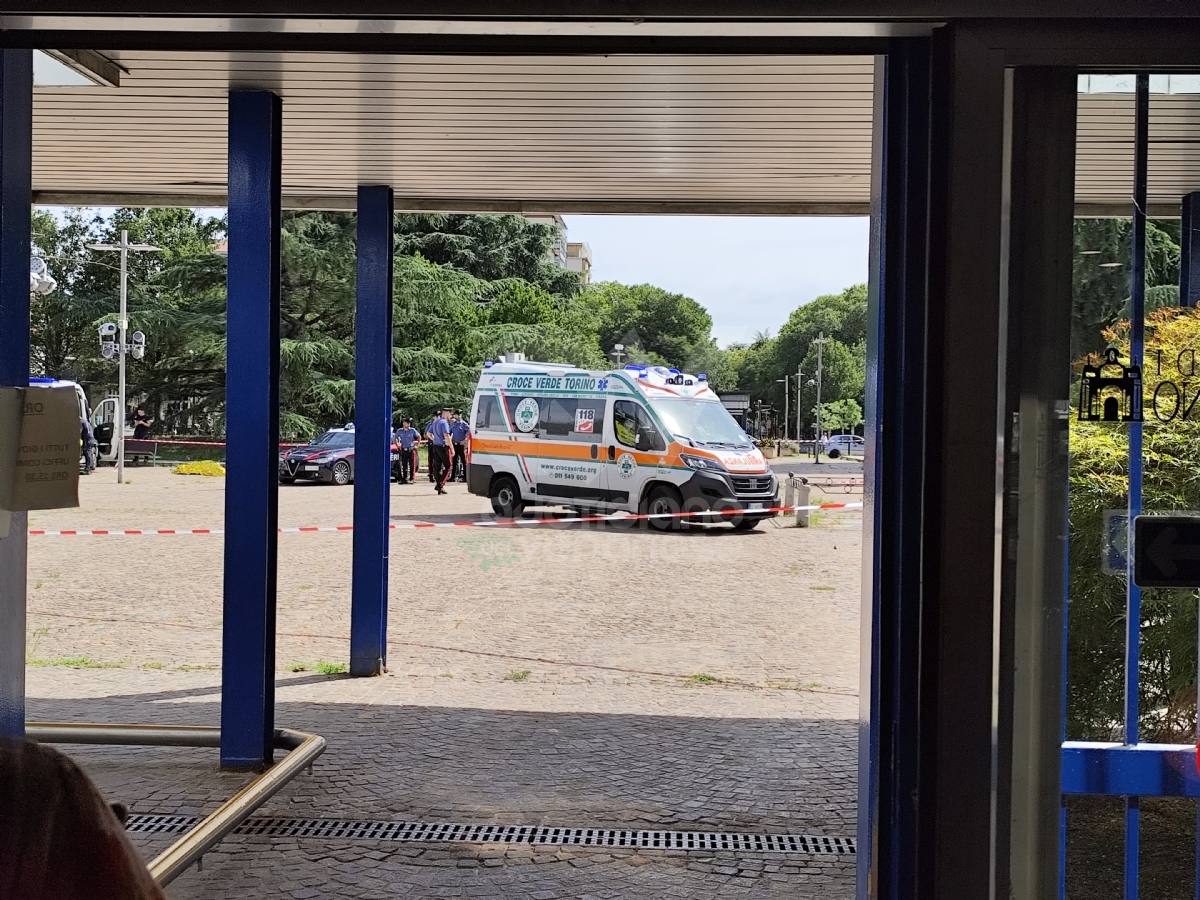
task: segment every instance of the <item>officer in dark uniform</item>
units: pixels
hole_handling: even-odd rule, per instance
[[[470,436],[470,426],[464,421],[459,413],[455,413],[452,418],[450,428],[451,438],[453,445],[453,473],[452,480],[465,483],[467,479],[466,470],[466,451]]]
[[[418,465],[417,448],[421,434],[412,426],[410,419],[403,419],[401,429],[397,429],[394,435],[394,440],[398,446],[400,467],[400,474],[399,483],[404,484],[414,483]]]

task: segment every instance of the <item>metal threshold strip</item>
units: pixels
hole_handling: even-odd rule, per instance
[[[854,855],[857,847],[853,838],[816,835],[766,834],[541,826],[252,817],[235,829],[235,834],[283,837],[331,838],[397,842],[456,843],[526,846],[605,847],[621,849],[753,853],[787,853],[833,855]],[[192,816],[142,814],[129,816],[127,831],[137,834],[175,834],[193,828],[198,818]]]
[[[326,741],[319,735],[287,729],[275,729],[275,748],[289,751],[288,755],[263,773],[206,818],[188,817],[188,825],[173,833],[183,833],[183,837],[149,863],[149,870],[160,885],[168,884],[221,840],[240,826],[260,807],[325,751]],[[106,745],[220,747],[220,729],[216,727],[62,723],[26,723],[26,736],[39,742]]]

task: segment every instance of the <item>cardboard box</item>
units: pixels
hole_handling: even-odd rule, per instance
[[[0,509],[12,511],[72,507],[78,507],[78,491],[81,423],[75,391],[72,386],[33,386],[27,388],[0,388]],[[13,437],[17,433],[20,437],[13,448]]]

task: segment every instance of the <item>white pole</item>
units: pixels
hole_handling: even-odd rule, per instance
[[[815,452],[815,461],[820,464],[821,440],[821,404],[823,369],[823,346],[827,341],[822,331],[817,339],[812,342],[818,345],[818,364],[816,392],[816,407],[815,411],[816,421]]]
[[[802,440],[801,427],[802,401],[801,402],[802,381],[803,375],[801,366],[798,365],[797,378],[797,429],[796,436],[798,444]],[[798,456],[800,451],[798,446],[797,451]]]
[[[124,484],[126,396],[126,363],[127,319],[127,272],[128,232],[124,228],[121,232],[120,255],[120,295],[118,355],[119,359],[119,418],[115,425],[115,432],[118,438],[117,473],[118,484]]]
[[[788,430],[790,419],[790,394],[788,390],[788,383],[790,376],[785,373],[784,385],[785,383],[785,415],[782,432],[783,434],[783,440],[787,441]]]

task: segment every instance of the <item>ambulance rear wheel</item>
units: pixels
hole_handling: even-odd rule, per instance
[[[511,519],[519,517],[523,511],[524,505],[521,499],[519,487],[514,479],[508,476],[500,476],[493,481],[489,496],[494,513],[501,518]]]
[[[679,527],[680,519],[675,516],[682,510],[682,499],[679,493],[675,488],[665,485],[659,485],[652,489],[646,501],[646,513],[651,517],[646,520],[652,528],[661,531],[673,530]]]

